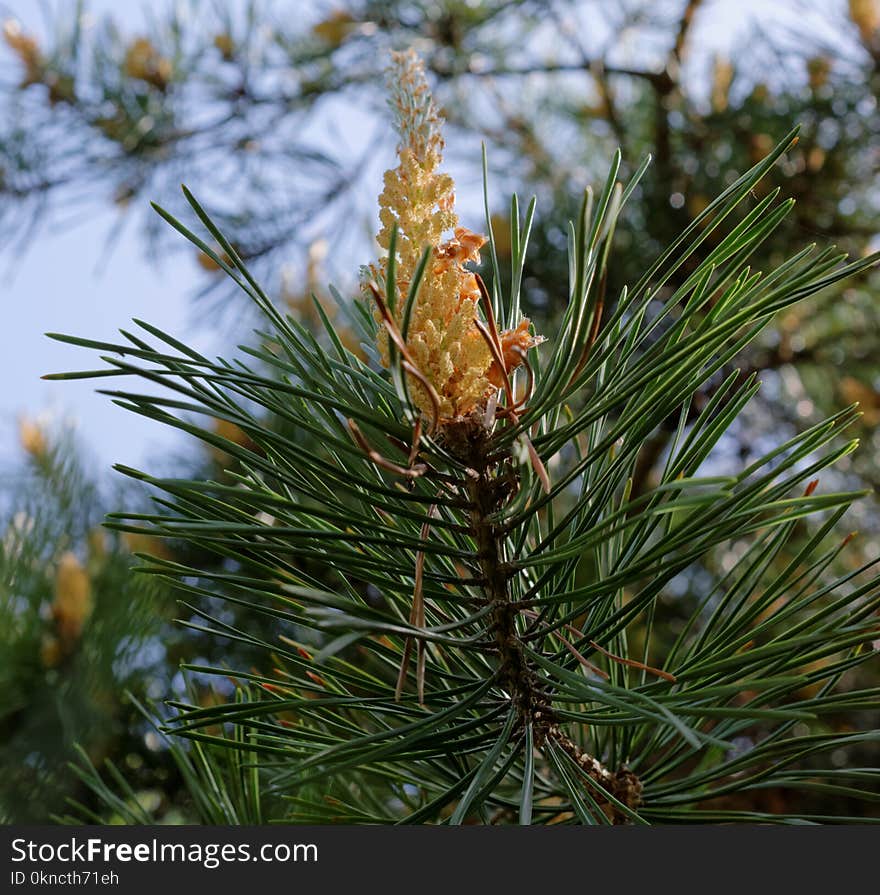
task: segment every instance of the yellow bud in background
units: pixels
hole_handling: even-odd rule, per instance
[[[831,70],[831,62],[826,56],[818,56],[810,58],[807,62],[807,70],[809,82],[811,89],[816,90],[825,85]]]
[[[849,16],[858,29],[862,41],[867,44],[872,42],[875,38],[880,25],[880,0],[849,0]]]
[[[24,33],[18,21],[14,19],[9,19],[4,22],[3,31],[4,40],[18,57],[25,69],[25,75],[20,87],[27,86],[41,81],[44,67],[44,60],[36,39]]]
[[[146,82],[161,90],[166,88],[173,74],[173,67],[170,59],[162,56],[148,38],[137,38],[127,48],[123,63],[123,70],[125,74],[132,78]]]
[[[335,302],[322,294],[321,282],[323,278],[322,264],[330,246],[325,239],[318,239],[309,244],[304,284],[302,275],[289,269],[282,270],[281,297],[295,318],[319,326],[321,320],[311,296],[316,297],[324,313],[331,320],[337,315],[338,309]]]
[[[196,262],[203,270],[214,273],[220,271],[221,268],[213,258],[202,250],[198,250],[196,256]]]
[[[734,75],[734,67],[730,61],[722,57],[716,57],[713,64],[712,86],[711,93],[711,103],[713,111],[717,113],[723,112],[728,107],[729,95]]]
[[[876,427],[880,421],[880,395],[870,386],[851,376],[845,376],[839,381],[838,388],[842,400],[848,404],[858,403],[862,414],[862,423],[869,427]]]
[[[510,223],[509,217],[500,213],[493,213],[490,218],[495,248],[499,258],[506,258],[510,256],[511,252]]]
[[[221,418],[216,418],[213,428],[216,434],[233,443],[251,449],[255,448],[253,442],[244,430],[237,424]]]
[[[331,47],[335,48],[341,45],[354,29],[358,21],[346,11],[339,10],[334,12],[326,19],[315,25],[312,29],[313,35]]]
[[[826,157],[825,151],[820,146],[813,146],[810,150],[807,157],[807,166],[809,170],[814,172],[819,170],[824,164]]]
[[[232,61],[235,51],[235,44],[231,35],[226,32],[215,35],[213,40],[213,44],[220,52],[225,61]]]
[[[24,451],[35,460],[39,460],[45,457],[48,449],[48,442],[43,428],[37,422],[25,417],[19,421],[19,442]]]
[[[69,551],[61,556],[56,573],[54,585],[54,600],[52,606],[52,614],[61,644],[69,650],[80,637],[84,625],[92,610],[92,598],[90,581],[87,573],[75,554]]]
[[[121,540],[123,544],[130,552],[144,554],[160,558],[167,558],[171,556],[170,552],[165,546],[163,540],[155,536],[138,532],[124,532],[121,536]]]
[[[204,270],[211,273],[216,273],[222,270],[219,264],[208,254],[201,250],[197,250],[196,257],[197,264]],[[215,252],[222,261],[229,266],[233,266],[232,260],[226,252],[215,246]]]

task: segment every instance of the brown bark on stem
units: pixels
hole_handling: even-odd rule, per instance
[[[517,486],[515,474],[511,471],[508,460],[493,453],[489,434],[479,419],[475,416],[445,427],[444,436],[449,449],[468,465],[469,524],[476,545],[480,576],[485,595],[491,607],[491,621],[499,665],[499,679],[517,713],[520,726],[531,725],[536,746],[540,748],[551,742],[569,756],[585,774],[621,803],[634,810],[640,803],[642,786],[636,775],[624,767],[614,772],[587,753],[564,733],[552,707],[552,697],[543,687],[539,676],[528,660],[516,626],[517,608],[511,599],[509,583],[514,573],[502,554],[503,533],[493,519]],[[616,825],[628,822],[626,814],[594,789],[590,793]]]

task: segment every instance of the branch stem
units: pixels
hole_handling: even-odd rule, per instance
[[[635,774],[625,768],[612,772],[598,759],[588,754],[563,731],[552,707],[552,700],[536,670],[530,664],[517,629],[516,619],[521,607],[511,596],[509,585],[513,573],[503,554],[504,533],[494,520],[516,484],[505,468],[506,461],[493,454],[490,434],[475,417],[461,422],[457,431],[451,433],[455,451],[473,472],[468,482],[470,528],[477,548],[477,557],[486,599],[491,608],[490,616],[499,666],[499,679],[517,713],[520,727],[532,726],[535,747],[540,748],[550,741],[568,755],[581,771],[612,797],[633,811],[640,803],[641,785]],[[628,822],[627,814],[609,799],[602,807],[614,824]]]

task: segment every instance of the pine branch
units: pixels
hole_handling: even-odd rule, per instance
[[[880,594],[872,561],[840,574],[834,570],[849,542],[827,548],[826,540],[858,492],[824,490],[816,478],[857,448],[839,435],[857,416],[850,407],[726,475],[707,474],[716,446],[757,392],[756,378],[723,372],[778,312],[878,263],[877,254],[850,263],[836,251],[798,251],[764,276],[749,266],[755,252],[791,209],[771,191],[740,218],[734,213],[797,140],[795,132],[709,204],[629,289],[608,292],[612,240],[648,162],[626,184],[618,182],[619,153],[600,191],[587,191],[569,237],[571,289],[549,351],[519,313],[519,295],[532,212],[520,222],[517,199],[511,203],[512,276],[485,286],[466,265],[478,258],[484,239],[456,224],[451,180],[441,172],[439,118],[415,56],[399,54],[392,73],[401,144],[380,199],[383,255],[363,273],[361,321],[376,349],[370,363],[345,349],[327,318],[327,347],[304,326],[279,312],[228,238],[188,190],[184,195],[218,250],[165,210],[159,213],[230,276],[264,316],[269,332],[234,362],[208,360],[150,325],[116,343],[56,336],[100,353],[106,369],[69,376],[119,375],[145,384],[105,392],[126,409],[188,433],[237,459],[234,484],[123,471],[156,489],[154,511],[113,515],[113,528],[177,539],[220,561],[212,564],[153,558],[141,570],[180,588],[191,629],[258,651],[264,663],[242,672],[211,666],[191,670],[237,680],[239,700],[206,708],[177,701],[165,731],[212,749],[232,748],[216,724],[241,731],[233,747],[251,755],[268,794],[293,796],[286,819],[461,823],[470,818],[595,824],[737,817],[740,807],[700,808],[709,799],[748,798],[757,787],[786,787],[822,753],[876,744],[870,691],[849,687],[850,676],[874,655]],[[632,480],[647,443],[675,416],[660,480],[635,494]],[[692,590],[678,634],[663,626],[671,610],[668,586],[683,579]],[[853,734],[822,726],[844,705],[867,726]],[[199,422],[207,416],[242,427],[248,445],[236,443]],[[733,542],[731,567],[711,575],[713,551]],[[722,383],[698,412],[693,396],[719,376]],[[810,516],[823,521],[804,545],[796,539]],[[335,794],[331,807],[309,788],[327,785]],[[816,767],[817,783],[835,788],[837,778]],[[810,820],[813,815],[796,807],[779,817]],[[497,272],[499,251],[490,225],[490,257]]]

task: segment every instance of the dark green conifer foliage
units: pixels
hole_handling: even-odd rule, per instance
[[[387,372],[345,349],[327,319],[323,339],[277,309],[194,196],[184,193],[208,235],[201,237],[161,208],[161,215],[225,271],[264,315],[262,339],[230,360],[207,358],[147,323],[118,343],[55,335],[101,354],[103,367],[71,375],[123,380],[105,392],[119,405],[219,447],[239,462],[233,481],[162,477],[122,468],[156,492],[153,512],[112,514],[111,528],[180,539],[222,560],[204,568],[154,557],[141,570],[174,584],[198,629],[263,651],[260,668],[190,667],[189,671],[238,681],[239,696],[222,705],[175,704],[166,732],[207,748],[249,752],[252,785],[278,802],[277,817],[294,822],[652,823],[751,820],[785,822],[863,819],[863,800],[877,800],[878,769],[848,760],[862,746],[876,756],[876,687],[853,686],[877,639],[880,592],[868,567],[838,574],[835,561],[846,545],[829,535],[857,494],[824,491],[818,474],[857,448],[845,435],[858,412],[851,406],[726,476],[706,473],[715,446],[760,386],[756,377],[725,372],[705,407],[692,409],[692,396],[728,366],[778,312],[876,263],[877,255],[850,262],[833,249],[804,248],[764,273],[750,268],[749,259],[792,207],[772,191],[738,219],[732,214],[797,138],[792,134],[702,211],[641,276],[615,295],[605,291],[615,223],[644,169],[618,184],[619,155],[599,192],[588,191],[569,235],[570,294],[558,329],[531,359],[533,382],[524,410],[469,418],[438,433],[417,427],[399,351]],[[732,545],[735,561],[708,586],[677,631],[664,624],[676,608],[667,588],[719,545]],[[658,482],[634,496],[630,485],[641,450],[670,414],[679,420]],[[833,794],[842,811],[831,816],[754,807],[754,790]],[[520,281],[533,205],[522,219],[516,197],[511,204],[512,284]],[[518,297],[495,271],[491,295],[497,320],[511,320]],[[360,302],[352,312],[365,346],[375,344],[373,309]],[[209,423],[225,419],[247,433],[247,445],[225,439]],[[862,726],[839,731],[834,722],[843,711]],[[260,616],[272,619],[272,637],[247,621]],[[311,436],[306,449],[289,432]]]

